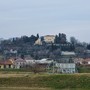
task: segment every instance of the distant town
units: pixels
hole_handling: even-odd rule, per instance
[[[62,33],[60,33],[56,35],[51,35],[39,36],[39,34],[35,35],[28,36],[24,36],[13,38],[7,39],[9,40],[0,39],[0,69],[13,69],[11,70],[18,69],[23,69],[27,70],[28,69],[35,73],[42,72],[59,73],[71,73],[90,72],[90,44],[85,42],[81,42],[76,39],[75,37],[71,37],[69,42],[67,39],[67,38],[66,34]]]

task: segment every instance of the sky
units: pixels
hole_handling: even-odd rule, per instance
[[[28,35],[29,36],[33,34],[35,35],[38,33],[41,35],[39,36],[46,35],[55,35],[59,33],[65,33],[69,40],[69,37],[73,36],[77,38],[79,40],[83,42],[83,41],[88,42],[90,43],[90,7],[90,0],[0,0],[0,38],[4,38],[19,37],[24,35]]]

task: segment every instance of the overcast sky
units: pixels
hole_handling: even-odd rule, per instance
[[[40,33],[40,35],[52,34],[65,33],[66,33],[69,39],[70,36],[74,36],[81,41],[83,41],[90,42],[90,0],[0,0],[0,38],[6,38],[15,37],[19,36],[26,35],[30,36],[32,34],[37,35],[35,34]]]

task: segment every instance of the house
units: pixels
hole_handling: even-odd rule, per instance
[[[66,52],[62,51],[61,54],[61,59],[60,57],[61,61],[57,63],[58,62],[55,63],[56,71],[59,73],[75,73],[76,71],[76,64],[74,63],[75,55],[76,57],[75,52],[71,52],[65,51]]]
[[[27,55],[28,56],[25,56],[26,65],[29,66],[35,64],[35,61],[31,56]]]
[[[74,63],[76,63],[78,65],[82,65],[82,62],[85,60],[82,58],[76,58],[74,59]]]
[[[40,60],[36,60],[35,62],[41,64],[49,64],[53,63],[53,60],[49,58],[44,58]]]
[[[14,67],[14,65],[12,61],[8,60],[4,61],[0,61],[0,69],[13,69]]]
[[[56,63],[55,67],[57,68],[57,73],[75,73],[76,71],[76,67],[75,63]]]
[[[43,43],[44,42],[50,44],[50,43],[54,43],[55,41],[55,36],[53,35],[46,35],[42,37],[35,41],[34,45],[42,45]]]
[[[44,36],[44,41],[47,43],[54,43],[55,39],[55,36],[53,35],[48,35]]]
[[[83,66],[88,65],[90,66],[90,58],[87,58],[82,61],[82,65],[85,65]]]
[[[75,52],[71,52],[65,51],[66,52],[62,51],[61,55],[68,56],[75,56]]]
[[[15,60],[14,64],[16,69],[24,68],[26,65],[26,61],[20,58],[19,58]]]
[[[68,62],[66,63],[70,62],[70,63],[74,61],[76,55],[75,52],[71,52],[65,51],[66,52],[62,51],[61,54],[61,58],[60,58],[63,63],[64,63]]]
[[[42,64],[40,65],[45,64],[49,64],[53,63],[53,60],[52,59],[46,58],[39,60],[35,60],[32,58],[25,58],[26,64],[28,66],[36,64]]]
[[[42,42],[40,38],[37,40],[36,40],[34,45],[42,45]]]
[[[86,59],[82,58],[77,58],[73,61],[77,64],[86,66],[84,65],[90,65],[90,58],[84,58]]]

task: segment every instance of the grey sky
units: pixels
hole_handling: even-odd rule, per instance
[[[19,36],[26,35],[30,36],[31,34],[35,34],[40,33],[40,35],[52,34],[65,33],[66,33],[69,39],[70,36],[74,36],[78,39],[82,41],[90,42],[89,37],[90,39],[90,0],[0,0],[0,37],[7,38]]]

